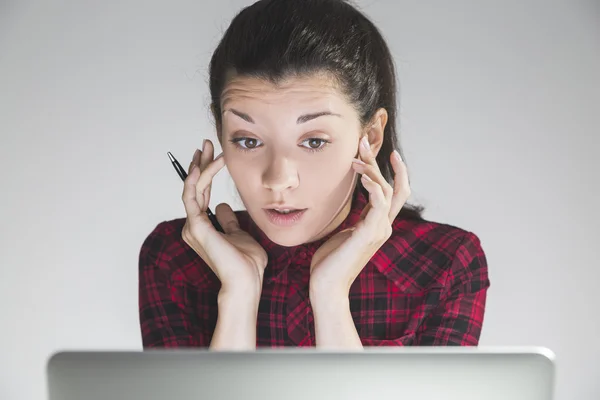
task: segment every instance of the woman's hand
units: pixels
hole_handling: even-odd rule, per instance
[[[383,177],[365,136],[361,141],[359,153],[360,158],[354,160],[353,167],[356,172],[362,175],[361,180],[364,187],[369,193],[369,202],[363,211],[360,220],[355,226],[340,232],[333,236],[316,251],[311,262],[311,277],[310,285],[311,297],[314,293],[317,300],[323,298],[322,294],[328,293],[347,298],[350,287],[358,275],[371,258],[384,243],[388,240],[392,233],[392,223],[410,195],[410,189],[406,167],[396,150],[390,156],[395,175],[393,188]],[[325,297],[331,298],[330,294]]]
[[[221,292],[245,292],[257,290],[254,294],[259,296],[262,286],[262,280],[268,259],[265,250],[246,232],[240,229],[237,218],[229,205],[222,203],[217,206],[215,212],[217,219],[223,228],[224,233],[218,232],[213,226],[206,213],[209,204],[212,180],[218,171],[223,168],[225,164],[222,154],[213,160],[214,154],[214,148],[211,141],[205,140],[202,151],[197,150],[189,167],[188,176],[185,181],[182,198],[186,211],[187,217],[182,233],[183,240],[204,260],[220,280],[221,284]]]

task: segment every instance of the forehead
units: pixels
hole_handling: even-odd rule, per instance
[[[222,93],[221,100],[221,108],[223,109],[229,105],[240,102],[253,102],[271,105],[293,104],[298,106],[311,105],[318,105],[343,107],[349,105],[338,84],[331,76],[323,73],[304,76],[293,76],[276,83],[254,77],[234,76],[229,79]]]

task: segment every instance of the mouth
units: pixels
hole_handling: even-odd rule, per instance
[[[274,208],[264,209],[267,216],[271,223],[278,226],[291,226],[297,223],[301,220],[307,209],[291,209],[287,208],[283,209]]]

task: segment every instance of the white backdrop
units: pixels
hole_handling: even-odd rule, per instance
[[[141,349],[137,309],[137,258],[141,242],[159,221],[183,216],[180,181],[168,161],[165,151],[172,151],[185,166],[204,137],[215,138],[208,110],[207,66],[214,47],[232,16],[249,1],[118,1],[0,1],[0,90],[1,180],[0,213],[0,298],[3,312],[0,333],[0,399],[39,400],[45,397],[44,362],[52,352],[62,349]],[[600,324],[598,316],[599,248],[600,161],[598,157],[600,110],[600,3],[596,1],[434,1],[365,0],[359,3],[382,29],[396,57],[401,87],[401,129],[415,200],[428,207],[427,217],[477,232],[487,253],[492,283],[481,345],[537,345],[550,347],[558,356],[558,398],[563,399],[600,399]],[[231,180],[223,171],[215,182],[213,205],[226,200],[239,207]]]

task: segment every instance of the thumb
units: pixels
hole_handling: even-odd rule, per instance
[[[215,210],[215,214],[219,223],[223,228],[225,234],[230,234],[240,230],[239,223],[237,218],[235,214],[229,205],[225,203],[220,203]]]
[[[369,211],[371,207],[371,205],[372,204],[368,203],[367,204],[363,210],[362,211],[360,215],[359,220],[364,220]]]

